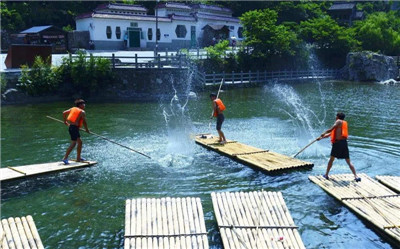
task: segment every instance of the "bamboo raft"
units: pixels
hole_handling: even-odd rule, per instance
[[[287,208],[281,193],[279,192],[271,192],[260,191],[244,193],[242,192],[229,193],[231,192],[211,193],[212,201],[216,218],[223,242],[224,249],[252,249],[259,248],[300,249],[305,248],[298,231],[298,227],[295,224]]]
[[[327,180],[321,176],[309,176],[309,179],[345,205],[365,220],[374,225],[376,229],[399,245],[400,241],[400,195],[364,174],[360,174],[361,182],[355,182],[353,174],[340,174],[338,175],[330,175],[330,180]]]
[[[130,199],[126,200],[125,229],[124,249],[143,248],[183,248],[194,248],[205,249],[209,248],[202,206],[199,198],[148,198]]]
[[[376,176],[376,177],[378,180],[380,182],[391,189],[399,193],[400,193],[400,176]]]
[[[62,162],[58,162],[39,164],[28,165],[22,166],[12,167],[0,168],[0,181],[3,182],[32,176],[37,175],[49,173],[56,172],[64,171],[72,169],[87,167],[97,164],[98,163],[94,161],[74,162],[70,160],[70,164],[66,165]]]
[[[243,144],[236,141],[228,140],[226,144],[222,145],[218,144],[218,136],[214,136],[209,134],[199,134],[201,135],[196,135],[195,140],[198,144],[234,159],[242,163],[244,163],[254,168],[269,172],[280,170],[283,170],[291,168],[304,167],[311,167],[314,165],[312,163],[304,161],[267,150],[263,150],[258,148]]]
[[[25,217],[20,217],[4,219],[1,220],[0,240],[0,244],[2,249],[20,248],[29,249],[31,248],[44,249],[43,245],[32,217],[29,215]]]

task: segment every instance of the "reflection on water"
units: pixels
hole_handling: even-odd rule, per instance
[[[1,217],[33,215],[44,244],[49,248],[121,248],[123,243],[125,206],[125,199],[144,197],[173,197],[192,196],[201,197],[211,248],[223,248],[213,212],[210,193],[214,191],[281,191],[307,248],[392,248],[389,244],[357,218],[354,214],[308,180],[308,175],[322,174],[325,170],[330,150],[328,139],[315,143],[297,157],[315,163],[314,168],[307,170],[297,170],[274,175],[268,175],[250,168],[195,144],[191,139],[195,133],[210,132],[208,127],[211,105],[207,91],[192,99],[187,96],[171,96],[171,101],[152,103],[87,103],[88,127],[95,132],[151,156],[152,160],[87,134],[81,134],[84,142],[83,157],[98,161],[98,165],[87,169],[56,174],[2,185]],[[349,124],[349,139],[350,155],[357,170],[370,176],[385,174],[398,175],[398,163],[400,156],[400,117],[397,110],[400,105],[400,88],[381,84],[358,84],[346,82],[270,84],[260,88],[225,90],[221,97],[227,107],[223,129],[228,139],[238,140],[243,143],[289,155],[293,155],[333,123],[337,111],[344,111]],[[63,110],[72,104],[62,102],[47,104],[1,107],[1,151],[2,167],[56,161],[61,159],[69,142],[69,137],[65,127],[44,117],[48,114],[59,118]],[[351,173],[343,160],[336,160],[331,173]]]

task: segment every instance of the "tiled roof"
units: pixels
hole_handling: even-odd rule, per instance
[[[224,21],[236,22],[239,23],[239,19],[235,17],[231,17],[215,15],[201,13],[197,13],[196,15],[198,18],[205,19],[213,20]]]
[[[95,13],[91,16],[94,18],[98,18],[115,19],[129,20],[146,21],[156,21],[156,17],[154,16],[138,15],[120,14],[100,13]],[[171,22],[171,19],[166,17],[158,17],[158,21],[161,22]]]
[[[355,7],[355,3],[336,3],[332,5],[329,9],[330,10],[340,10],[353,9]]]
[[[47,25],[49,26],[35,26],[21,32],[19,33],[37,33],[47,29],[53,26],[51,25]]]
[[[190,21],[194,21],[195,23],[196,19],[196,18],[192,16],[187,16],[172,14],[174,15],[169,15],[169,17],[173,20],[179,20]]]
[[[219,11],[223,12],[232,13],[232,10],[228,8],[224,7],[221,7],[213,5],[198,4],[194,4],[193,6],[192,4],[192,8],[197,9],[201,9],[210,10]]]
[[[121,4],[111,3],[109,4],[103,4],[98,6],[95,10],[99,10],[110,9],[117,10],[134,11],[139,11],[146,12],[147,14],[148,9],[143,6],[139,5]]]
[[[169,2],[165,3],[160,3],[155,7],[158,8],[170,8],[186,10],[191,10],[193,9],[189,6],[183,3]]]
[[[83,19],[87,18],[92,17],[93,12],[92,14],[92,12],[88,13],[84,13],[77,16],[76,16],[75,20]]]

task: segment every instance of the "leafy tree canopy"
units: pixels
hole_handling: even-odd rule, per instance
[[[244,28],[244,36],[246,37],[245,44],[253,48],[253,54],[258,56],[279,55],[294,55],[295,51],[294,47],[298,40],[296,34],[283,25],[277,25],[277,12],[269,9],[265,9],[263,10],[255,10],[244,13],[240,18]]]
[[[338,25],[339,24],[328,15],[301,22],[300,27],[301,36],[306,42],[313,43],[320,49],[333,49],[342,52],[347,53],[350,49],[354,49],[357,47],[358,43],[354,38],[352,30],[346,28]]]
[[[395,12],[392,11],[388,13],[382,12],[377,12],[372,14],[368,16],[366,20],[362,21],[356,22],[352,29],[353,29],[356,34],[356,38],[360,41],[364,50],[368,50],[376,52],[379,52],[390,55],[400,55],[400,20],[399,15]]]

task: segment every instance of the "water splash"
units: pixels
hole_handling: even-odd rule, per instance
[[[309,54],[308,66],[311,71],[311,72],[315,72],[315,70],[319,70],[323,69],[321,64],[315,52],[315,49],[312,47],[307,47]],[[321,102],[321,106],[323,109],[323,116],[322,120],[325,120],[326,118],[326,111],[325,96],[322,90],[322,85],[321,80],[320,80],[316,77],[314,77],[318,86],[318,88],[320,95]],[[314,73],[312,76],[316,76]]]
[[[400,81],[397,81],[393,79],[391,79],[387,80],[378,82],[379,84],[386,85],[391,85],[398,86],[400,85]]]
[[[186,166],[191,163],[193,159],[191,159],[194,152],[194,147],[193,142],[190,138],[190,134],[193,133],[194,127],[192,122],[188,114],[187,105],[190,99],[193,99],[193,93],[190,91],[191,85],[192,74],[189,74],[189,83],[186,89],[183,102],[179,97],[174,84],[174,79],[171,77],[172,86],[174,93],[168,105],[161,105],[167,131],[168,142],[166,151],[167,155],[161,159],[161,163],[170,167],[177,166],[179,167]]]
[[[279,110],[287,114],[295,126],[299,128],[302,131],[301,134],[307,134],[312,137],[315,137],[316,133],[316,127],[319,131],[321,127],[325,122],[325,118],[326,114],[324,114],[324,118],[320,119],[316,113],[309,107],[304,103],[300,97],[292,87],[288,85],[275,84],[272,89],[272,93],[281,101],[284,103],[287,108],[280,108]]]

